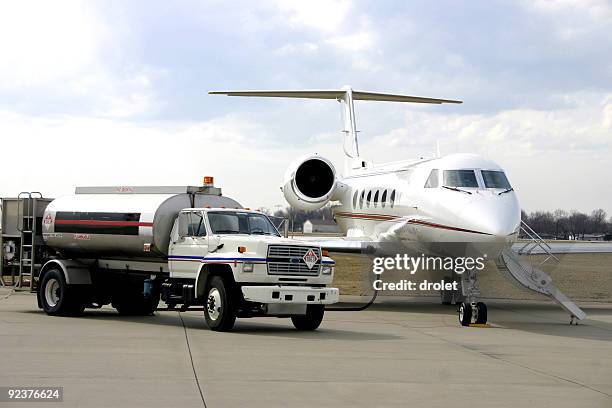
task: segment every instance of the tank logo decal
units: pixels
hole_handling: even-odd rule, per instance
[[[63,234],[59,233],[43,233],[43,238],[45,239],[58,238],[58,239],[63,237]]]
[[[91,240],[91,236],[92,235],[88,234],[76,233],[78,234],[73,234],[73,239],[76,240]]]
[[[47,213],[42,221],[44,226],[46,230],[49,230],[53,221],[52,217],[50,213]]]
[[[116,187],[116,192],[119,193],[133,193],[135,190],[135,188],[131,186],[120,186]]]

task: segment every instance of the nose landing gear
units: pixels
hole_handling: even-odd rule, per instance
[[[472,271],[466,271],[461,277],[463,294],[465,297],[465,301],[461,303],[458,312],[459,321],[462,326],[469,326],[472,322],[476,324],[487,324],[487,308],[485,303],[476,301],[480,294],[478,285],[476,272]]]

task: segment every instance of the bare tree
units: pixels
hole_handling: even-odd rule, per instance
[[[602,233],[607,231],[607,225],[606,221],[607,217],[607,213],[602,209],[593,210],[589,218],[589,232],[594,233]]]

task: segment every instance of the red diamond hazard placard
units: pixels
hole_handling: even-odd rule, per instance
[[[309,269],[312,269],[318,260],[319,259],[317,255],[313,249],[309,249],[303,257],[304,262],[305,262]]]

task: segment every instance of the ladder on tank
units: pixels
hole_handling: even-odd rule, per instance
[[[560,259],[552,253],[552,249],[531,227],[521,220],[521,230],[529,237],[529,241],[516,252],[509,248],[503,250],[496,260],[497,269],[507,276],[513,282],[517,285],[550,297],[570,314],[570,324],[575,323],[575,319],[582,320],[586,318],[586,314],[570,299],[565,295],[554,285],[550,276],[534,265],[534,263],[520,258],[521,255],[534,255],[537,248],[546,256],[543,261],[539,262],[538,267],[553,258],[558,263]]]
[[[18,218],[19,222],[18,226],[21,236],[19,248],[19,273],[15,288],[29,289],[31,293],[35,291],[35,277],[41,266],[37,261],[36,257],[37,251],[37,227],[37,199],[43,199],[41,192],[23,192],[18,195]]]

